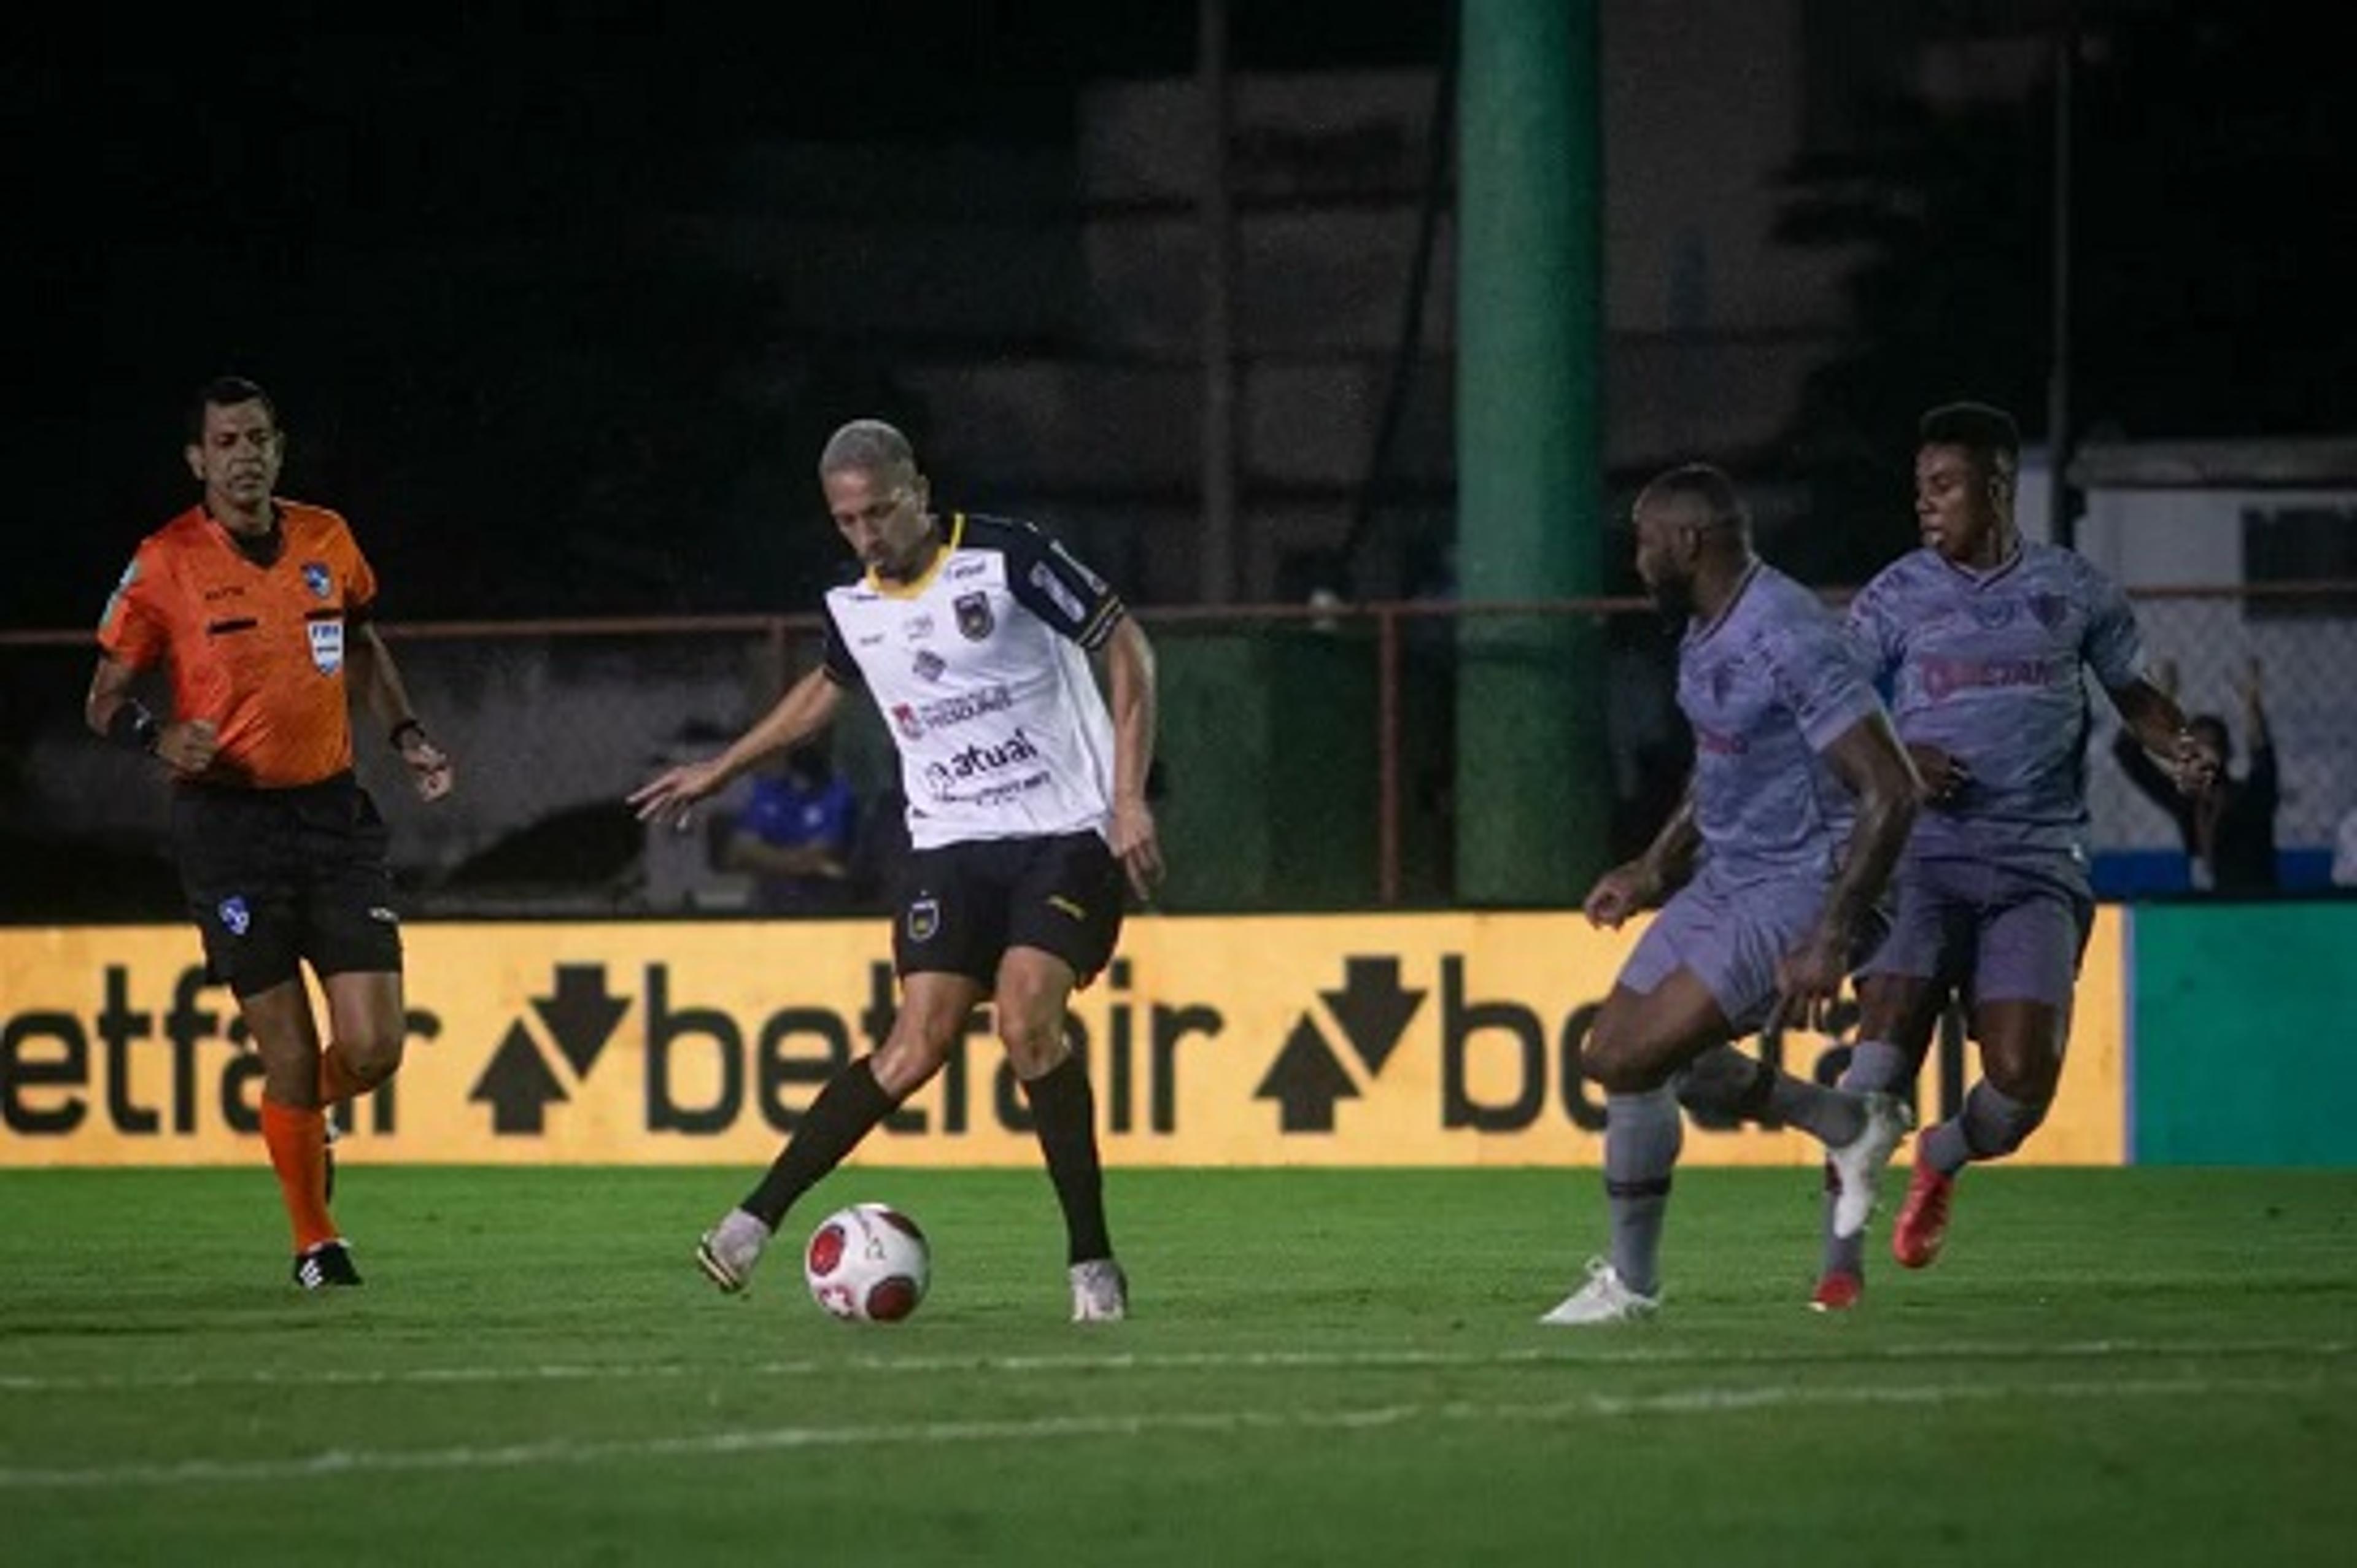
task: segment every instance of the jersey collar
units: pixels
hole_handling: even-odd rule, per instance
[[[895,599],[910,599],[921,595],[932,583],[947,561],[960,547],[965,518],[963,512],[952,512],[947,539],[937,550],[931,561],[918,577],[901,585],[888,584],[871,567],[866,575],[866,585],[881,596]]]

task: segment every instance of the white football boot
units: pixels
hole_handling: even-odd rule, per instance
[[[1126,1280],[1121,1267],[1112,1259],[1092,1260],[1072,1265],[1069,1271],[1072,1299],[1071,1322],[1122,1321],[1127,1315]]]
[[[1637,1321],[1652,1316],[1660,1309],[1660,1295],[1646,1295],[1630,1289],[1610,1263],[1599,1258],[1590,1258],[1586,1264],[1586,1283],[1537,1321],[1547,1326],[1589,1326]]]
[[[701,1237],[696,1251],[696,1262],[703,1272],[723,1293],[742,1292],[772,1236],[770,1229],[758,1217],[739,1208],[729,1212]]]
[[[1912,1115],[1905,1102],[1887,1092],[1868,1092],[1865,1097],[1865,1123],[1859,1134],[1846,1144],[1828,1148],[1828,1162],[1838,1182],[1833,1225],[1835,1236],[1845,1240],[1861,1232],[1876,1207],[1878,1177],[1902,1137],[1912,1128]]]

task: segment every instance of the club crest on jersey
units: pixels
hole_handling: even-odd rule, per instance
[[[980,641],[987,639],[995,628],[995,619],[986,594],[976,592],[959,596],[953,602],[958,631],[970,641]]]
[[[925,732],[925,725],[915,709],[909,703],[894,703],[891,708],[891,717],[897,731],[910,740],[921,739]]]
[[[323,674],[333,674],[341,668],[344,653],[344,627],[340,620],[310,621],[307,626],[314,666]]]
[[[906,916],[906,928],[909,939],[916,942],[929,941],[939,931],[941,916],[938,901],[931,896],[921,896],[909,906]]]
[[[220,903],[217,908],[217,916],[222,927],[232,936],[243,937],[251,927],[251,916],[249,908],[242,896],[231,896]]]
[[[922,650],[915,656],[912,667],[917,675],[927,681],[937,681],[946,669],[946,661],[939,655],[931,650]]]
[[[332,586],[332,578],[326,564],[316,562],[305,562],[301,567],[302,579],[314,596],[324,599],[329,596]]]
[[[2016,614],[2016,606],[2011,599],[1999,599],[1991,601],[1973,603],[1972,609],[1974,618],[1984,629],[1995,629],[2011,623]]]

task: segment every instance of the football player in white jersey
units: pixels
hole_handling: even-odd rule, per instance
[[[698,1265],[724,1292],[741,1290],[790,1207],[942,1067],[977,1004],[990,1000],[1001,1040],[1029,1101],[1046,1163],[1066,1219],[1074,1321],[1125,1317],[1128,1290],[1106,1227],[1092,1087],[1064,1033],[1068,999],[1110,961],[1122,922],[1125,884],[1148,897],[1164,869],[1146,787],[1157,728],[1152,646],[1106,583],[1029,523],[931,510],[929,487],[902,433],[877,420],[857,420],[837,430],[821,454],[819,476],[834,523],[866,569],[858,582],[828,591],[825,657],[761,719],[716,757],[666,770],[629,797],[642,820],[675,822],[766,756],[802,743],[832,721],[850,686],[866,688],[899,750],[911,851],[897,872],[894,952],[901,1004],[885,1044],[829,1081],[757,1187],[700,1239]],[[1110,707],[1089,662],[1103,656]]]

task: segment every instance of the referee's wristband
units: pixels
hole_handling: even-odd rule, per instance
[[[423,739],[425,731],[421,721],[413,716],[402,720],[393,726],[388,735],[388,740],[391,746],[397,751],[401,749],[404,736],[414,731]]]
[[[152,753],[156,749],[163,723],[139,701],[125,698],[117,707],[108,724],[107,734],[111,740],[136,750]]]

